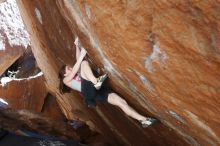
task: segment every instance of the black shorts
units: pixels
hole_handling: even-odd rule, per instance
[[[108,96],[108,95],[113,92],[108,88],[108,87],[104,85],[104,82],[102,86],[98,91],[94,86],[94,84],[90,81],[86,80],[81,77],[81,91],[83,95],[85,101],[88,106],[90,106],[95,107],[96,105],[96,101],[103,102],[107,102]]]

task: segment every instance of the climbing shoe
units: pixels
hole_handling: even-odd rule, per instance
[[[105,74],[101,76],[97,79],[97,83],[95,85],[94,83],[94,87],[98,90],[100,89],[103,83],[108,76],[109,75]]]
[[[152,118],[146,118],[146,120],[140,121],[143,128],[145,128],[154,124],[158,123],[160,121],[158,119]]]

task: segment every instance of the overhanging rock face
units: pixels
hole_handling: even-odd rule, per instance
[[[100,132],[110,139],[118,140],[120,144],[129,145],[187,145],[180,137],[187,141],[190,145],[219,145],[220,141],[219,117],[220,77],[220,44],[219,40],[220,36],[219,32],[220,24],[219,18],[220,14],[219,9],[220,3],[213,1],[201,1],[193,0],[189,2],[185,1],[175,1],[177,2],[148,0],[138,1],[83,1],[61,0],[34,1],[19,0],[18,3],[24,20],[31,37],[32,45],[32,49],[39,66],[43,72],[47,82],[47,86],[51,93],[55,95],[63,112],[69,119],[73,118],[77,118],[86,122],[92,129]],[[134,121],[130,119],[113,107],[108,105],[100,106],[94,111],[89,109],[84,105],[80,96],[74,92],[63,96],[59,93],[58,86],[59,81],[57,77],[59,67],[64,63],[71,64],[75,63],[73,42],[74,36],[78,36],[81,42],[88,52],[90,58],[97,67],[104,70],[109,73],[110,79],[110,87],[121,95],[136,109],[144,115],[148,111],[159,119],[166,125],[173,129],[173,131],[163,126],[162,124],[148,129],[143,129]]]

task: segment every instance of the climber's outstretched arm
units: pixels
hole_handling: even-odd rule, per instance
[[[78,60],[80,56],[80,47],[79,49],[80,45],[79,41],[78,36],[75,40],[74,45],[75,43],[76,49],[76,60]]]
[[[76,60],[78,60],[80,56],[80,50],[78,46],[76,46]]]

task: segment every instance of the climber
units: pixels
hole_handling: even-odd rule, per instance
[[[107,73],[103,75],[98,78],[95,77],[90,67],[88,62],[83,58],[85,57],[87,52],[86,51],[82,46],[81,48],[81,52],[79,48],[80,46],[78,39],[78,37],[75,41],[76,49],[76,60],[77,60],[74,66],[70,67],[69,65],[65,65],[61,68],[59,72],[60,86],[60,91],[62,94],[66,92],[70,92],[71,89],[76,90],[82,93],[83,96],[88,107],[95,107],[96,105],[96,101],[105,102],[107,102],[113,105],[117,106],[121,109],[129,116],[139,121],[141,124],[143,128],[147,127],[159,121],[155,118],[151,118],[143,116],[136,112],[133,108],[129,106],[125,100],[123,99],[117,94],[111,91],[110,89],[103,85],[103,83],[107,77]]]

